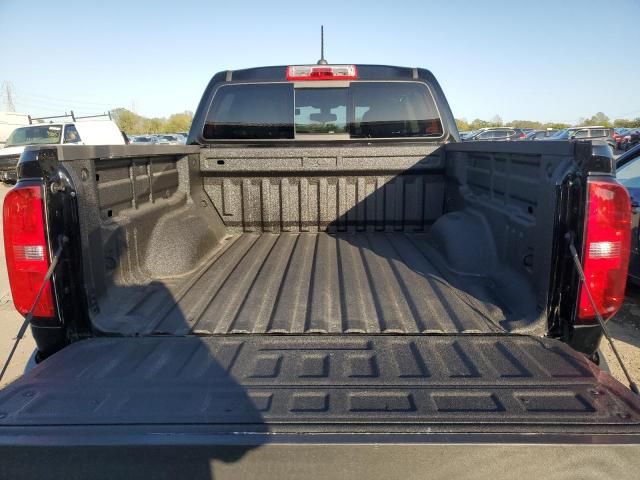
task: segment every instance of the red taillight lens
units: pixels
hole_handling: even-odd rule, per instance
[[[4,242],[8,274],[14,305],[23,316],[30,310],[49,266],[49,260],[48,249],[46,241],[42,192],[40,186],[13,187],[5,197],[3,211]],[[50,281],[45,289],[34,311],[34,317],[53,317],[55,313]]]
[[[605,319],[616,313],[623,303],[626,283],[630,251],[631,229],[631,208],[629,194],[622,185],[609,181],[589,181],[586,227],[583,256],[583,265],[585,276],[598,311]],[[594,323],[595,312],[582,285],[579,294],[578,323],[585,324]]]
[[[291,66],[287,67],[286,78],[290,81],[327,80],[353,80],[357,79],[357,70],[355,65],[332,65],[306,66]]]

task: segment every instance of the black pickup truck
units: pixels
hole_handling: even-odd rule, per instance
[[[0,478],[8,478],[442,478],[636,478],[640,462],[640,402],[637,396],[597,366],[601,330],[568,248],[577,247],[596,310],[609,319],[623,302],[629,250],[630,206],[627,191],[617,183],[610,148],[586,142],[460,142],[452,114],[436,78],[424,69],[363,65],[311,66],[255,68],[217,73],[206,88],[195,115],[187,146],[30,146],[20,157],[17,186],[7,194],[4,206],[5,246],[14,304],[26,316],[52,262],[58,262],[33,311],[31,326],[38,348],[38,365],[0,392]]]

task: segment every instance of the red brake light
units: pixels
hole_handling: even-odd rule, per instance
[[[629,195],[625,187],[617,183],[609,181],[588,181],[588,192],[586,228],[583,255],[583,265],[585,276],[599,313],[606,319],[618,311],[624,299],[630,250],[631,230],[631,208]],[[578,323],[584,324],[595,323],[595,312],[582,285],[579,291]]]
[[[49,257],[45,234],[44,214],[41,187],[37,186],[14,187],[8,192],[4,200],[3,213],[4,240],[7,268],[14,305],[23,316],[30,310],[49,266]],[[45,287],[33,315],[39,317],[53,317],[55,314],[51,283]]]
[[[358,79],[356,65],[328,65],[306,66],[302,66],[288,66],[286,74],[287,80],[292,81],[327,80],[353,80]]]

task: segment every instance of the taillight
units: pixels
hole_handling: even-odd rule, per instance
[[[630,198],[626,188],[617,183],[609,181],[588,181],[587,216],[583,255],[583,267],[588,286],[598,311],[606,319],[616,313],[623,303],[625,291],[630,250],[631,230],[631,211]],[[595,311],[582,284],[579,293],[578,319],[576,323],[585,324],[595,323]]]
[[[8,274],[14,305],[23,316],[30,310],[47,271],[49,266],[49,254],[45,235],[44,206],[42,196],[42,190],[40,186],[20,186],[14,188],[7,193],[4,200],[3,213],[4,242]],[[55,313],[51,285],[50,281],[45,288],[35,309],[33,315],[37,317],[53,317]]]
[[[353,80],[357,79],[357,70],[355,65],[328,65],[304,66],[290,66],[287,68],[286,77],[289,81],[328,80]]]

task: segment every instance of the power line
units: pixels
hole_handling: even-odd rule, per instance
[[[34,106],[38,108],[51,108],[55,109],[74,108],[78,110],[101,110],[118,108],[119,106],[115,104],[98,106],[79,104],[72,102],[54,102],[30,99],[22,97],[15,100],[15,103],[18,104]]]
[[[24,97],[41,100],[46,102],[63,103],[83,104],[87,105],[100,106],[108,106],[113,105],[113,103],[97,102],[88,100],[63,98],[59,97],[53,97],[29,92],[21,90],[17,90],[16,92],[19,96]]]
[[[90,115],[102,113],[111,109],[81,107],[79,109],[69,105],[63,106],[54,105],[54,106],[39,104],[19,100],[15,102],[20,111],[28,112],[34,116],[41,116],[47,114],[60,114],[73,110],[78,115]]]
[[[17,102],[30,103],[30,104],[43,105],[58,107],[66,107],[70,105],[79,106],[86,108],[96,109],[113,108],[117,108],[118,104],[109,104],[105,103],[101,104],[95,104],[83,103],[71,100],[47,100],[23,95],[19,95],[16,100]]]

